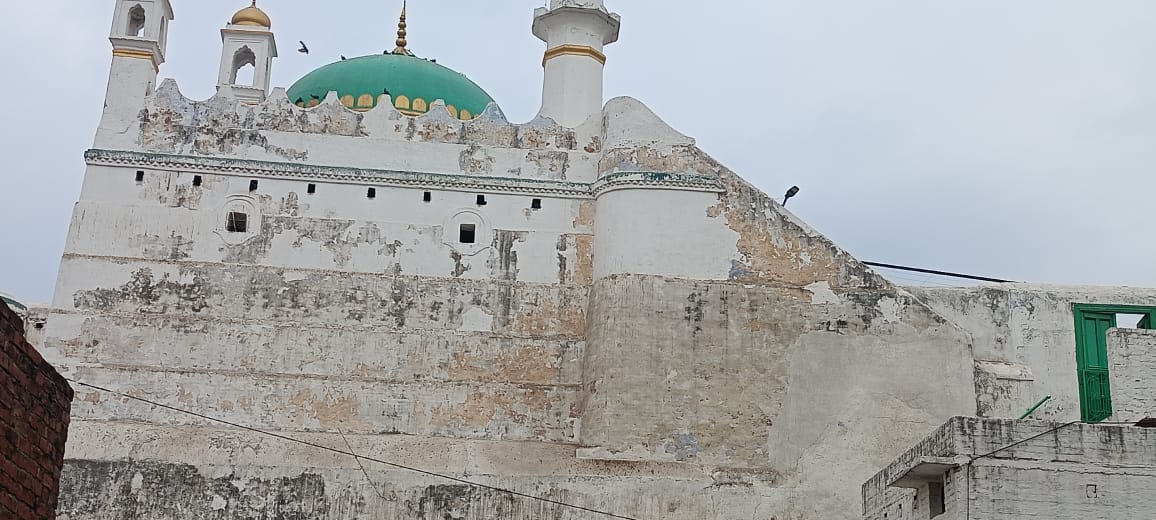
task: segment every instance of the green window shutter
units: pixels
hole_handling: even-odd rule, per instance
[[[1129,305],[1079,304],[1073,305],[1075,324],[1077,366],[1082,420],[1086,422],[1100,422],[1112,415],[1112,410],[1106,333],[1109,328],[1117,327],[1116,314],[1140,314],[1144,316],[1136,327],[1142,329],[1156,329],[1156,307]]]
[[[1082,421],[1090,423],[1100,422],[1108,418],[1113,414],[1108,369],[1084,369],[1081,375],[1082,386],[1084,397],[1081,404],[1082,410]]]

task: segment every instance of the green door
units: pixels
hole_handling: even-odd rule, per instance
[[[1082,421],[1091,423],[1100,422],[1112,415],[1111,398],[1109,380],[1109,368],[1106,336],[1108,329],[1116,327],[1116,313],[1086,312],[1077,312],[1077,366],[1079,375]]]

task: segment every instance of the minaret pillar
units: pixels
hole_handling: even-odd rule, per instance
[[[222,57],[219,71],[218,90],[227,86],[233,95],[247,103],[254,104],[264,101],[270,89],[272,60],[278,56],[275,38],[271,28],[271,22],[267,14],[256,6],[256,0],[253,0],[251,5],[237,12],[226,27],[221,30],[222,44]],[[252,80],[241,80],[238,76],[239,71],[246,66],[253,66]]]
[[[618,40],[621,21],[619,15],[608,11],[601,0],[551,0],[549,8],[536,9],[533,27],[533,34],[545,42],[547,49],[543,58],[544,76],[542,107],[539,114],[553,119],[563,126],[577,127],[594,115],[600,113],[603,105],[603,83],[606,58],[604,47]]]
[[[97,144],[103,143],[104,136],[121,134],[134,124],[145,98],[153,93],[156,87],[159,66],[164,63],[169,24],[175,17],[169,0],[117,0],[110,37],[113,56],[101,123],[97,135]]]

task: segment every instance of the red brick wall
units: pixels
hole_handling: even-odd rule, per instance
[[[66,381],[25,341],[23,323],[6,305],[0,303],[0,519],[38,520],[55,518],[59,482],[63,461],[73,391]]]

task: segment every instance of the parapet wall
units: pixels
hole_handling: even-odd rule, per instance
[[[1156,331],[1135,329],[1115,329],[1108,332],[1108,348],[1110,383],[1114,415],[1108,421],[1113,422],[1135,423],[1156,417]]]
[[[174,80],[166,80],[155,93],[145,98],[134,123],[123,132],[100,132],[95,143],[95,149],[145,152],[183,156],[217,157],[322,166],[363,168],[387,163],[397,170],[435,174],[538,180],[593,182],[601,147],[600,122],[596,117],[578,130],[561,127],[549,119],[539,118],[523,124],[510,123],[495,105],[473,120],[462,121],[452,117],[439,100],[427,113],[414,117],[406,116],[385,102],[364,113],[344,107],[333,92],[319,106],[304,108],[291,104],[282,89],[275,89],[266,101],[253,106],[222,93],[201,102],[184,98]]]
[[[73,391],[67,382],[40,355],[25,339],[22,320],[5,305],[0,305],[0,455],[0,517],[25,520],[55,519],[59,483],[64,456]]]

